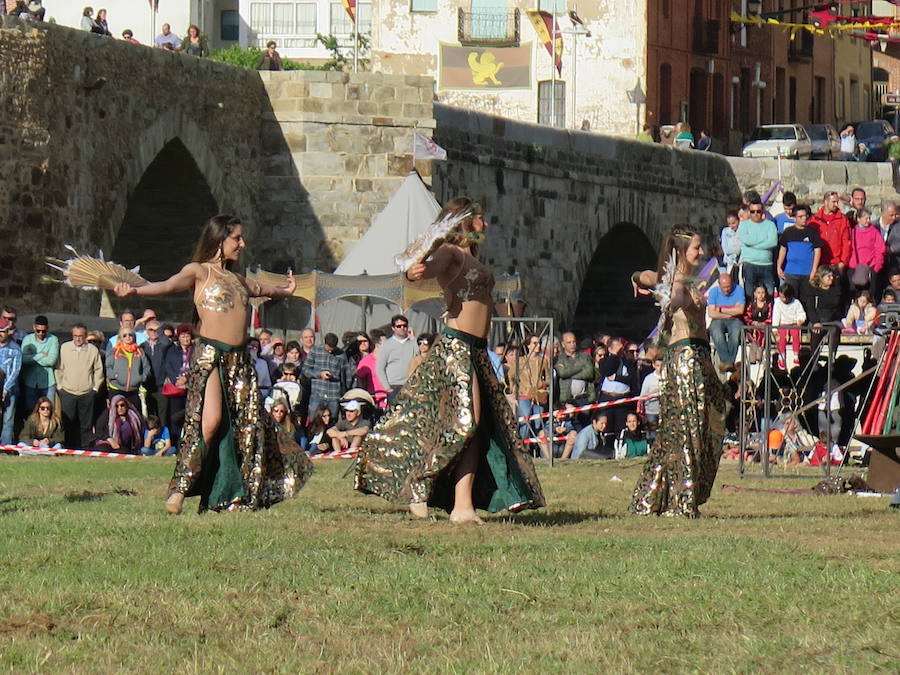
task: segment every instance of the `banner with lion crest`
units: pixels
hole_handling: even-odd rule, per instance
[[[479,90],[488,89],[531,89],[531,63],[532,47],[531,43],[525,43],[518,47],[498,48],[466,47],[452,44],[440,43],[439,89]]]

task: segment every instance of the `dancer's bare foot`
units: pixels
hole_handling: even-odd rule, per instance
[[[465,524],[469,523],[479,525],[483,525],[484,521],[478,516],[474,510],[470,511],[458,511],[454,510],[449,517],[450,522],[454,524]]]
[[[185,497],[183,493],[175,492],[168,497],[165,503],[165,509],[168,514],[173,515],[180,515],[183,509],[183,505]]]
[[[409,510],[412,515],[416,518],[421,519],[427,519],[429,516],[427,502],[413,502],[409,504]]]

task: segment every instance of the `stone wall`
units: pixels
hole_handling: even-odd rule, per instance
[[[255,251],[256,258],[276,267],[287,255],[295,261],[294,270],[331,270],[342,260],[349,247],[358,240],[412,168],[412,139],[416,129],[429,136],[434,125],[432,117],[432,80],[428,77],[316,71],[260,72],[268,97],[268,108],[262,115],[263,161],[259,206],[260,222],[270,239]],[[418,166],[421,173],[429,169],[427,161]]]
[[[250,222],[255,220],[261,147],[258,121],[265,92],[256,73],[49,24],[25,24],[6,16],[0,17],[0,110],[0,241],[0,298],[13,300],[22,308],[97,313],[99,294],[78,293],[58,286],[38,283],[47,270],[41,262],[46,255],[63,255],[66,242],[85,252],[114,251],[130,197],[146,170],[163,148],[176,138],[186,147],[203,176],[220,211],[233,212]],[[177,225],[159,230],[159,238],[150,250],[134,250],[126,264],[136,264],[149,255],[169,259],[171,237],[177,236]],[[197,223],[185,223],[194,238]]]
[[[604,235],[617,225],[631,224],[644,233],[647,246],[657,247],[665,231],[676,223],[689,223],[710,234],[719,232],[727,208],[739,198],[738,185],[724,157],[710,153],[676,151],[666,147],[613,137],[547,128],[449,107],[435,105],[436,141],[449,151],[448,162],[434,162],[434,188],[440,202],[459,194],[468,194],[482,201],[491,218],[491,234],[482,257],[494,268],[521,273],[530,315],[551,315],[566,324],[572,320],[586,274]],[[603,289],[584,289],[588,295]]]
[[[727,161],[742,191],[754,189],[763,194],[781,177],[784,190],[793,191],[801,202],[805,201],[813,205],[821,205],[825,191],[833,190],[847,194],[855,187],[862,187],[867,191],[868,205],[876,207],[884,200],[900,200],[893,183],[891,165],[887,163],[878,163],[827,161],[811,161],[783,160],[779,163],[777,159],[759,159],[727,157]]]

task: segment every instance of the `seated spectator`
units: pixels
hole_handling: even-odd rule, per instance
[[[266,409],[271,411],[273,403],[278,400],[283,400],[287,402],[289,411],[292,411],[300,405],[301,400],[302,390],[298,380],[299,370],[297,365],[286,361],[280,368],[281,376],[272,386],[272,392],[270,396],[266,398],[265,403]]]
[[[189,55],[199,58],[204,58],[209,56],[210,52],[206,39],[201,35],[199,27],[195,24],[191,24],[188,29],[186,38],[180,46],[179,50]]]
[[[637,413],[629,413],[626,419],[626,426],[619,434],[614,443],[615,451],[615,458],[618,459],[629,457],[635,457],[646,456],[648,451],[648,443],[639,417]]]
[[[172,444],[171,437],[168,427],[162,426],[159,417],[155,415],[147,415],[146,428],[144,432],[143,443],[140,453],[145,456],[171,456],[176,454],[177,448]]]
[[[137,408],[133,405],[122,394],[116,394],[112,398],[107,409],[102,412],[95,424],[95,440],[93,445],[95,450],[116,452],[130,454],[138,454],[143,446],[145,422]]]
[[[849,308],[847,316],[842,321],[843,329],[842,333],[863,335],[872,334],[877,316],[877,308],[872,304],[871,297],[868,291],[860,291]]]
[[[175,34],[171,32],[170,24],[164,23],[161,30],[161,34],[157,36],[154,42],[155,47],[171,51],[176,51],[180,49],[182,42],[180,38]]]
[[[562,437],[565,439],[562,443],[554,442],[554,456],[564,459],[570,458],[579,431],[581,430],[582,426],[578,424],[578,418],[574,415],[566,412],[573,410],[576,406],[575,400],[569,400],[564,402],[562,410],[556,410],[554,414],[553,436],[556,438]]]
[[[40,396],[37,401],[31,413],[26,419],[19,439],[21,443],[37,447],[61,446],[64,441],[65,436],[62,424],[55,412],[53,403],[46,396]]]
[[[97,13],[95,21],[95,26],[92,30],[94,33],[105,36],[113,36],[109,30],[107,18],[107,9],[100,9]]]
[[[595,410],[591,417],[591,423],[578,432],[571,455],[571,459],[613,459],[615,455],[614,440],[614,434],[609,429],[609,417],[600,410]]]
[[[851,231],[850,281],[854,289],[858,290],[871,288],[873,282],[880,273],[884,264],[886,248],[882,233],[879,228],[872,225],[870,212],[863,207],[856,210],[857,225]]]
[[[280,71],[284,70],[282,59],[276,49],[277,45],[275,41],[271,40],[267,42],[266,51],[261,54],[255,69],[259,70]]]
[[[719,370],[724,372],[733,369],[736,360],[740,342],[740,334],[743,323],[742,319],[745,309],[745,293],[742,287],[733,283],[731,275],[724,273],[719,275],[718,285],[709,291],[707,310],[710,321],[709,332],[715,346],[720,363]]]
[[[294,420],[290,410],[289,404],[283,399],[280,398],[275,400],[271,407],[271,416],[276,428],[276,432],[280,435],[287,436],[289,440],[297,443],[304,452],[307,448],[307,437],[302,427],[298,427],[294,424]]]
[[[330,408],[326,405],[321,405],[315,411],[311,421],[307,428],[306,436],[308,440],[307,447],[307,452],[312,455],[327,452],[331,449],[331,440],[326,433],[334,423]]]
[[[133,31],[130,29],[125,29],[122,33],[122,39],[132,44],[140,45],[141,43],[133,37]]]
[[[811,334],[811,349],[815,352],[821,342],[827,334],[831,333],[829,353],[832,357],[838,345],[841,326],[840,308],[841,296],[840,286],[836,282],[835,268],[825,264],[817,270],[809,288],[810,293],[804,306],[808,320],[814,329]]]
[[[42,5],[42,0],[28,0],[28,3],[24,0],[16,0],[15,7],[9,14],[28,20],[33,20],[43,22],[45,15],[45,9]]]
[[[431,334],[422,334],[417,339],[417,343],[418,353],[411,358],[409,364],[408,375],[411,376],[416,369],[425,359],[431,348],[434,338]]]
[[[97,24],[93,17],[94,12],[93,7],[87,6],[83,8],[83,13],[80,25],[80,29],[90,32],[97,32]]]
[[[882,299],[881,304],[897,304],[897,295],[893,288],[889,288],[885,289],[882,295]]]
[[[362,404],[355,400],[342,401],[340,405],[344,412],[344,418],[335,425],[327,430],[326,434],[331,439],[332,449],[337,452],[358,448],[369,431],[369,422],[363,418],[361,412]]]
[[[655,439],[660,413],[660,403],[658,398],[660,391],[660,381],[659,379],[662,367],[662,356],[654,356],[652,363],[653,370],[644,377],[640,393],[640,397],[653,396],[648,400],[644,401],[642,405],[644,415],[647,425],[647,435],[648,439],[651,443]]]
[[[845,454],[835,440],[833,439],[831,450],[828,450],[827,441],[827,434],[823,432],[819,437],[819,441],[812,449],[807,452],[800,449],[794,452],[791,459],[787,464],[795,465],[807,462],[813,466],[821,466],[827,464],[830,456],[831,465],[841,465]]]
[[[782,370],[787,370],[786,357],[787,342],[789,337],[792,344],[793,356],[793,362],[791,367],[798,365],[798,358],[800,347],[800,333],[799,328],[787,328],[791,326],[801,326],[806,323],[807,317],[803,306],[795,296],[795,291],[792,285],[784,282],[779,289],[778,296],[774,302],[773,315],[773,325],[778,329],[778,338],[777,347],[779,355],[777,365]]]

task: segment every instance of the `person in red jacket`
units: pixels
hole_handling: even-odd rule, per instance
[[[846,217],[838,208],[839,200],[838,193],[834,191],[825,192],[823,206],[809,221],[809,226],[818,230],[823,243],[820,265],[830,265],[838,267],[843,278],[850,261],[852,248],[851,246],[850,225]]]

